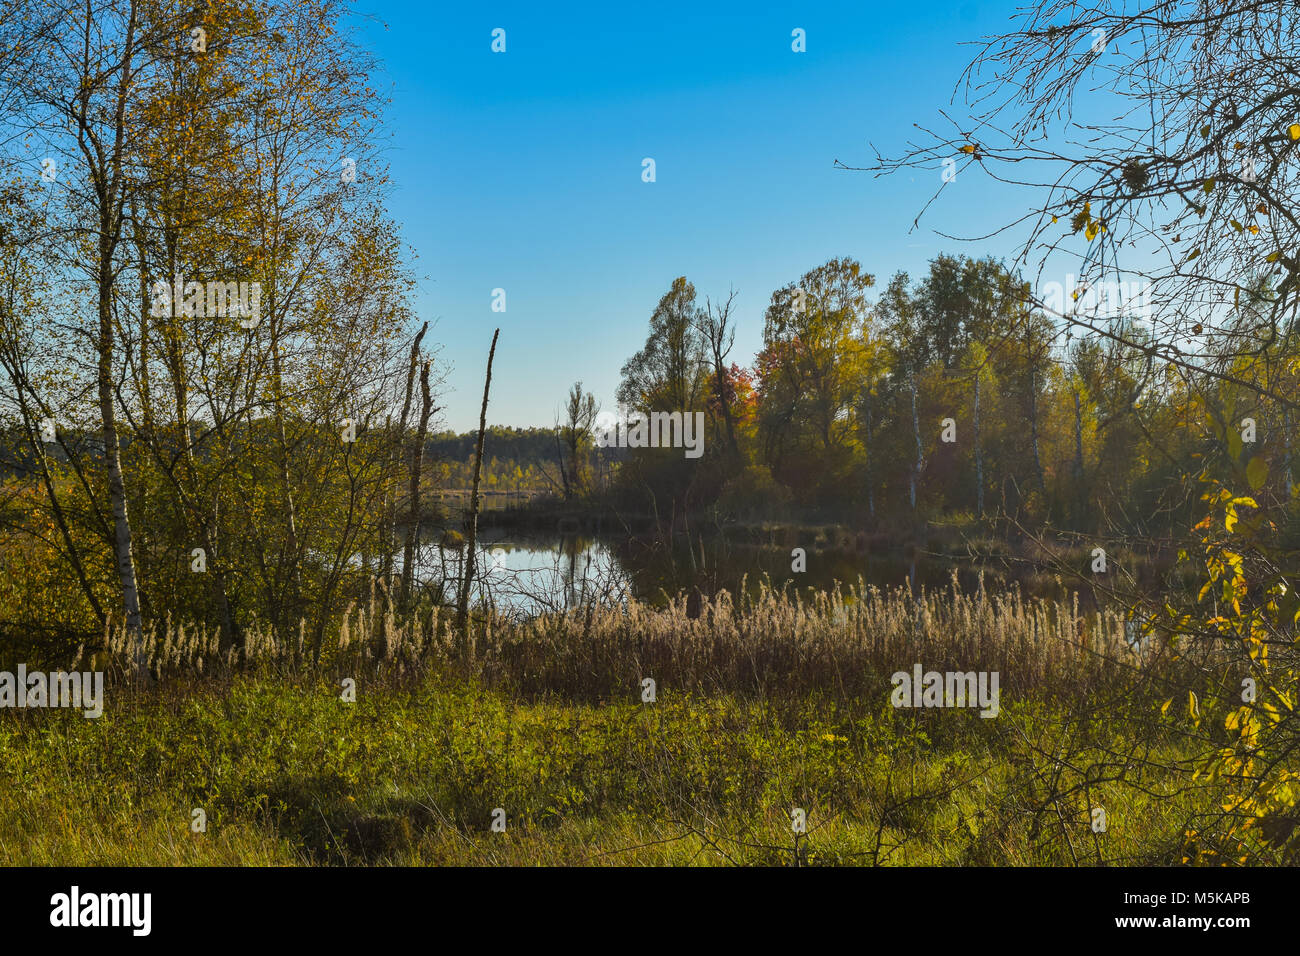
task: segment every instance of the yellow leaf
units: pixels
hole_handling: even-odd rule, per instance
[[[1300,140],[1300,124],[1292,124],[1288,130],[1291,140]]]

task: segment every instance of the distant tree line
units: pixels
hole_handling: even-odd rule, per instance
[[[856,260],[836,257],[773,292],[765,316],[762,349],[747,370],[732,361],[732,301],[699,303],[692,283],[676,278],[652,315],[646,344],[624,367],[618,401],[635,412],[703,410],[708,424],[706,455],[698,462],[662,448],[637,449],[618,473],[613,491],[626,506],[679,517],[713,509],[730,518],[780,509],[837,515],[865,526],[905,526],[939,517],[1010,520],[1030,530],[1050,526],[1088,533],[1111,531],[1159,537],[1187,527],[1198,501],[1190,481],[1211,463],[1228,438],[1260,460],[1270,478],[1258,494],[1278,505],[1290,501],[1297,476],[1288,408],[1248,383],[1266,380],[1282,395],[1297,395],[1300,343],[1292,330],[1252,356],[1239,354],[1242,331],[1254,328],[1277,294],[1265,283],[1240,300],[1225,326],[1200,338],[1207,361],[1204,375],[1155,358],[1143,315],[1117,311],[1084,335],[1042,310],[1028,283],[994,259],[939,255],[917,280],[900,272],[882,286]],[[1229,365],[1240,385],[1212,374]]]

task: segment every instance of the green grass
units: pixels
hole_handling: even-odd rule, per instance
[[[1144,742],[1127,737],[1123,720],[1080,722],[1059,705],[1004,699],[1000,717],[985,721],[974,710],[895,711],[888,704],[886,679],[878,695],[835,698],[814,693],[778,699],[725,695],[683,695],[661,686],[657,703],[641,704],[636,694],[601,704],[526,698],[437,671],[419,679],[373,687],[359,677],[357,703],[343,703],[333,683],[254,676],[171,684],[153,692],[111,691],[104,715],[96,721],[65,711],[8,711],[0,724],[0,864],[345,864],[906,864],[943,865],[1177,863],[1188,818],[1215,805],[1214,787],[1183,789],[1169,765],[1184,757],[1176,736],[1144,728]],[[1138,749],[1142,760],[1124,759],[1126,782],[1080,784],[1086,770]],[[1061,769],[1037,742],[1071,740],[1069,766]],[[1093,805],[1105,806],[1109,825],[1104,834],[1092,834],[1088,816]],[[794,806],[806,810],[808,833],[796,841],[789,816]],[[191,809],[206,810],[207,832],[191,833]],[[506,832],[491,832],[492,811],[506,810]]]

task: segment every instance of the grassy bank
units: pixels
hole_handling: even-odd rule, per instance
[[[1194,759],[1213,746],[1233,689],[1212,687],[1212,654],[1129,644],[1123,614],[1080,614],[1077,602],[950,590],[923,594],[855,587],[806,599],[788,591],[652,609],[634,602],[521,620],[487,616],[476,627],[474,663],[466,665],[446,616],[435,608],[401,621],[377,598],[348,612],[314,660],[311,635],[248,630],[242,651],[222,650],[213,631],[160,624],[139,645],[111,632],[106,647],[71,664],[106,669],[110,683],[101,719],[56,710],[4,712],[0,732],[0,863],[606,864],[648,863],[845,864],[1172,864],[1199,860],[1197,846],[1216,837],[1225,785],[1192,775]],[[927,670],[998,671],[1001,711],[988,720],[976,708],[894,708],[890,675],[920,664]],[[1206,720],[1198,732],[1161,703],[1191,689]],[[190,831],[195,808],[206,814],[207,832]],[[806,813],[807,833],[795,835],[791,813]],[[340,699],[347,678],[356,682],[355,702]],[[141,685],[135,662],[147,661],[151,681]],[[492,830],[495,809],[504,811],[505,832]],[[645,679],[655,681],[655,700],[643,701]]]
[[[890,708],[886,695],[844,700],[816,693],[778,699],[661,691],[653,705],[629,700],[596,705],[556,699],[526,700],[444,672],[415,681],[375,683],[361,676],[356,703],[344,703],[333,681],[244,676],[117,695],[98,721],[65,712],[22,713],[0,723],[0,855],[3,864],[794,864],[1014,864],[1179,863],[1188,817],[1214,808],[1214,788],[1185,789],[1175,767],[1187,754],[1173,731],[1138,738],[1119,721],[1079,720],[1067,707],[1005,699],[997,720],[982,720],[974,710],[912,711]],[[1080,767],[1114,764],[1115,754],[1142,750],[1141,788],[1102,779],[1081,786]],[[1051,769],[1040,750],[1046,741],[1074,740],[1069,767]],[[805,809],[808,833],[795,840],[790,812]],[[1092,833],[1090,811],[1104,805],[1109,829]],[[190,832],[195,807],[207,815],[206,833]],[[491,831],[494,808],[505,810],[506,832]]]

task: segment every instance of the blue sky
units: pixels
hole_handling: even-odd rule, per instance
[[[388,156],[395,186],[390,206],[414,254],[419,317],[437,321],[432,332],[450,369],[442,399],[446,425],[460,431],[476,428],[484,365],[493,327],[501,326],[489,423],[549,426],[569,385],[578,379],[610,408],[621,365],[644,342],[649,314],[674,277],[686,274],[703,298],[738,290],[739,331],[733,358],[745,366],[761,344],[762,316],[772,291],[835,255],[855,256],[882,283],[899,268],[918,275],[939,251],[1008,255],[1011,243],[958,244],[934,235],[933,228],[960,235],[983,233],[1022,208],[975,174],[959,176],[914,232],[910,223],[940,183],[940,168],[881,177],[834,169],[834,160],[865,166],[872,142],[885,153],[900,152],[918,124],[936,124],[979,37],[1004,29],[1017,0],[915,4],[867,2],[836,4],[660,3],[576,6],[560,11],[533,4],[429,5],[407,1],[368,8],[361,0],[358,38],[381,59],[391,92]],[[642,158],[655,158],[657,182],[642,182]],[[493,28],[506,30],[506,53],[491,52]],[[794,28],[806,30],[807,53],[791,51]],[[506,313],[490,310],[495,288],[506,289]]]

